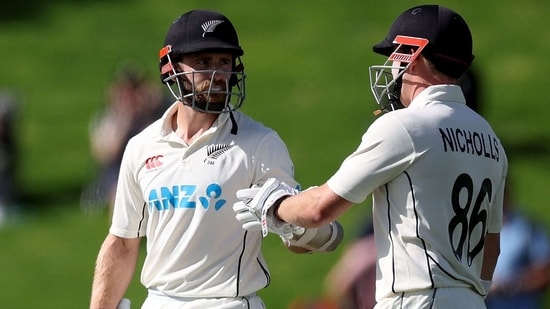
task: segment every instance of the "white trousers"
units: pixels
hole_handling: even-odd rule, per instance
[[[142,309],[203,309],[207,308],[226,309],[266,309],[265,305],[259,296],[255,295],[250,295],[245,297],[225,298],[182,298],[172,297],[149,293],[141,308]]]
[[[485,309],[486,307],[483,297],[470,288],[438,288],[436,289],[430,289],[394,294],[379,301],[374,308],[377,309],[422,309],[426,308],[435,309]]]

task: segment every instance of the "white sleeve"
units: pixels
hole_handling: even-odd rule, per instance
[[[129,143],[125,150],[121,165],[117,186],[115,202],[113,212],[112,221],[110,229],[110,233],[120,237],[129,238],[141,237],[145,235],[146,226],[145,222],[147,222],[146,217],[148,214],[146,207],[147,203],[143,198],[141,191],[137,182],[137,168],[133,162],[132,157],[131,143]]]
[[[270,131],[259,144],[257,148],[257,158],[262,162],[256,162],[260,164],[255,164],[255,180],[256,184],[262,184],[269,178],[276,178],[284,182],[294,188],[299,189],[299,184],[294,178],[294,166],[289,153],[288,149],[286,145],[275,131]]]
[[[332,191],[349,201],[357,204],[362,202],[378,187],[388,182],[404,171],[411,163],[415,155],[414,146],[409,135],[401,123],[388,113],[374,121],[364,135],[358,148],[344,160],[339,169],[327,182]]]

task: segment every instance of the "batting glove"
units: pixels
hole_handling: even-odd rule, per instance
[[[261,231],[261,226],[260,219],[253,214],[249,209],[247,205],[244,201],[239,201],[233,205],[233,209],[236,214],[237,219],[242,225],[243,229],[251,231]]]
[[[269,178],[262,187],[256,187],[237,191],[237,198],[241,201],[234,204],[233,209],[236,213],[236,217],[242,224],[243,228],[250,230],[256,230],[261,229],[264,237],[270,232],[278,234],[284,240],[290,240],[293,236],[293,226],[276,218],[273,213],[274,207],[282,197],[296,195],[299,191],[293,188],[287,184],[274,178]]]
[[[288,241],[289,246],[299,247],[307,250],[311,252],[330,252],[336,249],[343,239],[344,233],[343,227],[341,225],[338,221],[333,221],[317,228],[305,228],[297,226],[293,227],[293,238]]]

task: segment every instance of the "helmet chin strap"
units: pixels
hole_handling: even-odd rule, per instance
[[[393,87],[391,91],[387,93],[388,99],[382,106],[381,104],[379,109],[374,112],[375,117],[383,113],[387,113],[395,110],[404,108],[404,106],[400,100],[400,95],[402,83],[402,75],[397,79],[396,79]]]
[[[401,76],[396,80],[395,85],[391,93],[388,93],[389,98],[388,103],[383,109],[384,112],[388,112],[403,108],[404,108],[404,106],[401,102],[400,100],[400,96],[402,84],[402,76]]]
[[[187,92],[182,79],[178,77],[175,80],[179,90],[180,94],[178,99],[181,103],[199,111],[207,113],[211,112],[220,113],[227,107],[226,103],[209,103],[206,101],[196,101],[193,95],[191,99],[187,98],[184,98],[184,93]],[[230,110],[229,113],[230,120],[232,125],[231,132],[232,135],[237,135],[238,129],[237,122],[233,113],[234,110]],[[226,95],[231,95],[230,89]],[[169,86],[169,88],[175,96],[175,94]]]
[[[190,107],[201,111],[206,113],[208,103],[204,101],[196,101],[193,107],[193,104],[188,102],[188,100],[180,100],[181,103],[186,105]],[[232,125],[231,130],[231,134],[233,135],[237,135],[238,129],[237,121],[236,120],[232,109],[229,113],[230,120]],[[221,105],[223,110],[225,105],[219,104]],[[210,111],[213,108],[209,108]]]
[[[234,116],[233,112],[232,110],[229,114],[231,122],[232,122],[231,134],[233,135],[237,135],[238,130],[238,126],[236,120]]]

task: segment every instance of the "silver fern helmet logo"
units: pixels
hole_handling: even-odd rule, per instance
[[[206,164],[213,165],[215,160],[217,159],[223,154],[231,149],[234,145],[224,144],[217,144],[215,145],[211,145],[207,147],[207,156],[204,161]]]
[[[223,20],[209,20],[211,21],[204,22],[201,26],[203,30],[203,34],[202,37],[205,37],[206,33],[213,33],[216,27],[224,22]]]

